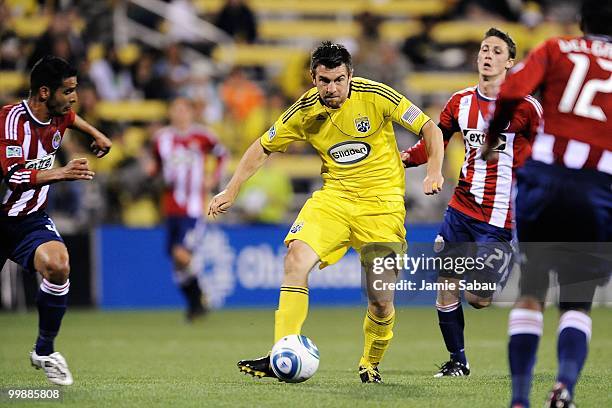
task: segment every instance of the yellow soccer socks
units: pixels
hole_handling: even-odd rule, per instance
[[[275,343],[285,336],[292,334],[300,334],[302,326],[308,314],[308,307],[309,291],[307,287],[293,286],[281,286],[280,293],[278,310],[276,310],[275,315],[274,341]]]
[[[363,327],[365,340],[364,349],[359,365],[365,367],[369,366],[376,367],[382,359],[386,351],[393,336],[393,328],[395,320],[395,310],[391,315],[381,318],[374,315],[368,310],[364,319]]]

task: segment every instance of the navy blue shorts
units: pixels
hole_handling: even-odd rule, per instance
[[[172,255],[172,248],[175,246],[186,246],[185,239],[188,233],[194,229],[198,221],[198,218],[184,217],[167,217],[166,222],[166,228],[167,232],[166,241],[166,248],[169,255]]]
[[[0,217],[0,267],[3,266],[7,258],[17,263],[27,270],[33,272],[35,271],[33,263],[36,249],[42,244],[51,241],[55,241],[64,242],[57,230],[51,218],[44,212],[40,211],[23,217]]]
[[[467,269],[463,268],[445,269],[439,270],[439,275],[443,277],[449,277],[461,279],[473,285],[477,283],[500,289],[504,287],[507,281],[514,262],[514,248],[512,242],[512,231],[504,228],[497,227],[470,217],[451,207],[448,207],[434,247],[435,251],[439,257],[470,258],[476,260],[475,266]],[[481,297],[489,297],[496,291],[491,289],[477,290],[467,290]]]
[[[612,266],[609,261],[610,245],[612,238],[612,175],[585,169],[577,170],[530,160],[517,173],[516,222],[521,251],[526,261],[522,268],[520,287],[522,295],[531,295],[543,301],[549,284],[549,270],[557,272],[561,302],[589,303],[596,286],[607,281]]]
[[[529,160],[517,173],[516,222],[519,242],[612,242],[612,176],[597,171],[568,169],[557,165],[551,165]]]

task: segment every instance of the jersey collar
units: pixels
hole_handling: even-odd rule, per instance
[[[47,122],[43,122],[36,118],[30,109],[30,108],[28,105],[26,100],[22,100],[22,103],[25,108],[26,108],[28,114],[33,121],[40,126],[46,126],[50,124],[51,123],[51,119],[50,118]]]
[[[476,86],[476,91],[477,97],[478,97],[485,100],[490,101],[494,101],[497,99],[495,98],[491,98],[484,95],[480,90],[479,85]]]
[[[610,36],[605,35],[601,34],[586,34],[584,37],[591,40],[599,40],[608,42],[612,42],[612,37]]]

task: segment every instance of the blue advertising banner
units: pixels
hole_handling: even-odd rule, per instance
[[[283,258],[286,252],[283,240],[288,226],[263,225],[237,226],[201,225],[186,241],[194,248],[194,264],[200,272],[199,277],[213,307],[276,307],[283,270]],[[97,250],[98,268],[97,297],[99,306],[103,308],[163,308],[182,307],[183,303],[179,291],[172,281],[172,266],[165,249],[165,231],[162,227],[151,229],[130,229],[123,227],[107,226],[99,229],[97,235]],[[311,305],[341,306],[365,304],[366,298],[362,289],[360,261],[357,253],[350,251],[341,261],[322,270],[315,268],[311,273],[309,284]],[[407,228],[409,242],[432,243],[438,230],[438,225],[414,225]],[[399,303],[434,304],[434,294],[420,292],[397,298]]]

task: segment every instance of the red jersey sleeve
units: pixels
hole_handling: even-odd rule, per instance
[[[455,132],[459,130],[458,124],[455,118],[456,104],[457,106],[458,100],[455,95],[448,100],[440,115],[440,121],[438,125],[442,131],[445,149],[450,139]],[[405,167],[415,167],[423,164],[428,161],[428,157],[425,143],[422,137],[415,145],[403,151],[402,153],[407,153],[410,155],[408,160],[404,161]]]
[[[9,110],[4,108],[0,114],[0,170],[3,180],[11,190],[18,192],[26,191],[32,189],[36,184],[36,178],[38,170],[25,168],[27,152],[24,152],[22,144],[24,136],[22,122],[15,114],[8,121]]]

